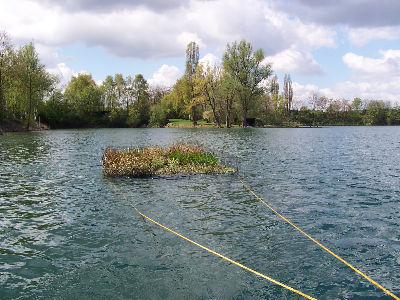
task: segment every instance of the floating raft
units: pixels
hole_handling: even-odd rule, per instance
[[[166,147],[154,146],[156,147],[129,148],[114,148],[110,147],[106,149],[102,158],[104,176],[111,177],[148,177],[156,175],[185,174],[213,174],[232,173],[236,170],[221,165],[220,160],[212,153],[205,150],[202,146],[186,144],[174,144]]]

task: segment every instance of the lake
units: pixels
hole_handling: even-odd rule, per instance
[[[300,299],[297,295],[204,251],[145,220],[129,205],[128,200],[150,217],[200,243],[249,267],[319,299],[393,299],[296,231],[245,190],[235,175],[208,175],[174,176],[140,179],[110,179],[102,177],[101,156],[107,146],[130,146],[165,145],[179,141],[201,144],[213,151],[230,165],[237,167],[247,184],[273,207],[309,234],[400,297],[400,127],[334,127],[302,129],[115,129],[61,130],[25,133],[6,133],[0,137],[0,299]],[[126,196],[127,201],[115,188]]]

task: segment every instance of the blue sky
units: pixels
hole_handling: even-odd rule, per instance
[[[351,100],[355,97],[389,100],[393,104],[400,103],[400,33],[400,0],[355,0],[351,1],[295,0],[286,1],[272,0],[193,0],[189,1],[177,0],[129,0],[58,0],[24,0],[14,1],[0,0],[0,30],[5,30],[17,46],[33,40],[42,60],[50,71],[59,75],[64,84],[80,72],[90,73],[99,84],[106,76],[121,72],[125,76],[142,73],[152,85],[171,85],[184,71],[185,49],[188,42],[195,41],[200,45],[200,56],[210,63],[219,63],[227,42],[244,39],[252,43],[255,48],[263,48],[267,62],[272,62],[274,70],[282,80],[285,73],[290,73],[293,83],[295,99],[299,105],[304,104],[312,93]]]

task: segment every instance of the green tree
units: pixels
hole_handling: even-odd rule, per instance
[[[120,106],[124,103],[125,93],[126,83],[124,78],[122,74],[119,73],[114,75],[114,81],[115,85],[116,95],[118,106]]]
[[[326,111],[325,118],[325,122],[327,122],[331,125],[343,125],[344,120],[343,122],[342,118],[343,114],[342,107],[343,109],[343,103],[339,100],[337,100],[329,99],[329,103],[327,108]]]
[[[129,111],[130,105],[131,105],[135,95],[134,85],[134,81],[131,76],[128,76],[125,82],[124,95],[126,110],[127,118],[129,118]]]
[[[275,94],[272,99],[274,116],[273,119],[273,124],[278,125],[282,125],[282,124],[284,121],[284,117],[286,112],[287,106],[287,102],[282,94]]]
[[[314,121],[314,117],[312,111],[307,108],[306,106],[302,106],[299,111],[298,114],[297,119],[300,123],[311,127],[313,125]]]
[[[218,128],[222,127],[221,126],[221,122],[222,106],[223,103],[221,95],[221,83],[222,71],[220,67],[214,66],[207,66],[199,65],[197,71],[199,74],[195,79],[195,92],[198,96],[199,102],[205,102],[211,109],[213,118]]]
[[[7,108],[5,96],[6,82],[6,77],[7,71],[10,66],[10,55],[13,50],[11,44],[8,34],[4,31],[0,31],[0,120],[6,117],[6,112]]]
[[[21,54],[20,56],[19,51],[14,51],[14,49],[10,49],[12,50],[7,52],[6,66],[3,72],[3,77],[2,81],[3,89],[3,97],[5,101],[5,107],[6,113],[5,115],[14,120],[22,121],[26,119],[26,90],[23,84],[23,75],[24,69]]]
[[[178,79],[174,85],[171,93],[163,97],[162,103],[163,102],[168,102],[168,106],[170,109],[169,117],[179,118],[183,118],[187,117],[187,113],[185,116],[186,111],[185,98],[185,87],[184,85],[185,81],[183,76],[182,78]]]
[[[390,125],[400,125],[400,106],[393,108],[389,110],[387,117],[387,124]]]
[[[64,99],[62,92],[57,89],[49,98],[49,99],[41,104],[39,109],[40,113],[41,120],[49,125],[53,128],[73,127],[72,118],[71,120],[70,110]]]
[[[44,65],[40,63],[37,53],[32,42],[21,48],[18,53],[20,58],[21,65],[20,72],[21,70],[20,78],[25,91],[26,103],[26,116],[27,128],[30,128],[32,120],[36,114],[38,106],[43,99],[51,90],[54,86],[56,79],[46,72]]]
[[[279,93],[279,83],[277,75],[273,75],[268,82],[266,88],[267,94],[266,92],[261,110],[263,111],[263,119],[266,124],[278,124],[282,123],[280,104],[281,104]]]
[[[353,101],[351,105],[351,109],[360,111],[361,109],[362,111],[363,101],[359,98],[357,97],[353,99]]]
[[[148,84],[141,73],[135,76],[133,83],[134,98],[133,109],[132,114],[129,119],[129,125],[135,127],[145,126],[149,124],[150,118],[150,105],[148,88]]]
[[[366,110],[364,117],[364,124],[367,125],[386,125],[386,111],[388,110],[389,106],[385,104],[385,102],[381,100],[372,100],[374,101],[370,101],[367,105]]]
[[[68,105],[73,111],[76,117],[78,122],[81,122],[81,125],[87,124],[90,125],[96,125],[96,114],[102,110],[101,94],[100,90],[92,78],[91,74],[80,74],[76,77],[73,77],[67,86],[64,93],[64,97]]]
[[[156,127],[161,127],[165,126],[168,122],[168,111],[167,102],[161,102],[151,106],[150,111],[150,120],[149,122],[151,126]]]
[[[103,97],[104,105],[106,109],[113,110],[116,106],[116,97],[117,99],[116,92],[116,88],[115,90],[116,85],[112,76],[108,75],[105,79],[102,84]]]
[[[226,128],[230,128],[232,123],[232,115],[233,105],[234,101],[237,96],[235,91],[234,88],[234,81],[231,80],[229,74],[223,70],[223,73],[221,78],[221,82],[219,88],[219,90],[221,94],[221,98],[224,99],[225,120]]]
[[[227,45],[227,49],[223,57],[223,64],[225,71],[229,74],[229,78],[241,104],[242,116],[242,128],[247,126],[247,113],[250,103],[263,94],[263,89],[258,85],[261,81],[268,78],[272,73],[270,64],[262,64],[264,57],[262,49],[253,52],[251,44],[243,40],[238,43],[236,42]]]

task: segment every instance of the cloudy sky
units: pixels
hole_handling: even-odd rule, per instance
[[[296,100],[306,100],[313,91],[330,97],[352,99],[357,96],[367,99],[381,99],[400,102],[400,1],[395,0],[225,0],[59,0],[0,0],[0,29],[8,32],[16,46],[33,40],[43,62],[51,72],[59,74],[65,83],[75,74],[82,72],[92,73],[94,79],[99,82],[107,76],[121,73],[127,76],[142,73],[151,84],[171,85],[184,70],[185,49],[188,42],[195,41],[200,45],[200,56],[203,60],[218,63],[228,42],[244,39],[252,43],[255,48],[263,48],[267,61],[273,62],[273,69],[282,80],[284,73],[291,73]]]

